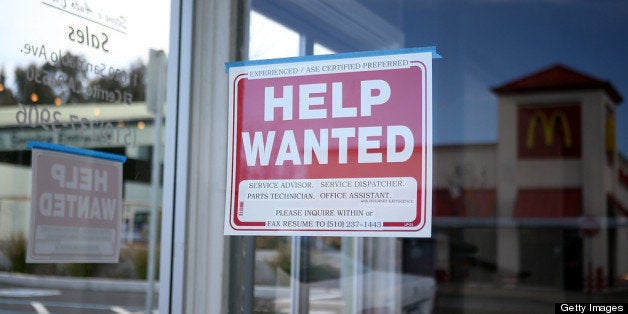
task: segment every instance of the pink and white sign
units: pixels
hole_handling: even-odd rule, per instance
[[[389,53],[341,55],[229,64],[230,98],[228,172],[225,234],[265,235],[309,235],[429,237],[431,233],[431,68],[434,51],[418,50],[397,50]]]
[[[121,162],[43,149],[32,149],[32,170],[31,224],[27,257],[28,263],[71,262],[116,263],[119,259],[122,211],[122,166]]]

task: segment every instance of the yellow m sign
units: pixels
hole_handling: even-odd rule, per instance
[[[518,150],[520,158],[576,158],[580,156],[581,152],[581,109],[579,104],[564,104],[555,106],[521,106],[518,111]]]
[[[563,139],[563,147],[570,148],[573,146],[571,130],[568,119],[564,112],[556,110],[549,117],[544,111],[537,110],[532,115],[528,123],[526,142],[526,147],[530,149],[534,148],[535,142],[537,125],[541,126],[543,142],[545,146],[554,146],[555,130],[556,126],[559,122],[562,129]]]

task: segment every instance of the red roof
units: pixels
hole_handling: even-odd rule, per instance
[[[607,92],[612,99],[618,104],[622,102],[622,97],[610,83],[588,75],[578,72],[563,65],[558,64],[519,79],[510,82],[492,89],[497,95],[505,94],[533,92],[546,91],[567,91],[582,90],[601,89]]]

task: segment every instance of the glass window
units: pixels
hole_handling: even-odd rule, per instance
[[[249,42],[249,60],[267,59],[298,56],[299,52],[299,34],[285,26],[255,11],[250,12],[250,29],[255,31],[250,31]]]
[[[625,302],[628,298],[628,111],[623,103],[628,91],[628,4],[623,1],[422,1],[400,0],[287,1],[283,0],[82,1],[46,0],[7,3],[0,12],[0,209],[0,313],[157,313],[157,296],[163,306],[158,312],[215,312],[214,308],[243,313],[550,313],[557,302]],[[434,46],[442,59],[433,60],[433,225],[431,238],[284,236],[223,236],[221,222],[225,157],[228,91],[222,62],[421,47]],[[165,83],[165,66],[171,39],[172,48],[170,86]],[[160,250],[167,274],[158,275]],[[164,112],[165,90],[175,91],[169,95],[168,115]]]
[[[451,313],[552,312],[556,302],[624,302],[628,296],[627,214],[628,198],[627,170],[628,138],[628,111],[621,105],[626,94],[628,44],[618,39],[627,37],[627,4],[617,1],[598,3],[537,1],[527,2],[467,1],[460,2],[374,1],[260,1],[252,0],[249,57],[262,58],[254,41],[263,35],[280,56],[301,55],[435,46],[442,59],[434,61],[434,146],[433,235],[430,239],[303,237],[259,237],[255,238],[254,299],[252,313],[305,311],[324,313]],[[262,17],[284,26],[300,38],[298,42],[280,32],[270,33]]]
[[[5,3],[0,11],[0,38],[4,39],[0,53],[0,202],[0,313],[124,313],[151,312],[157,308],[157,290],[152,288],[158,282],[161,199],[162,188],[161,171],[163,163],[162,125],[165,120],[163,109],[165,98],[165,66],[169,34],[170,3],[166,1],[67,1],[46,0]],[[101,165],[106,162],[121,165],[120,174]],[[102,155],[122,157],[125,161],[108,161]],[[45,147],[31,149],[28,142]]]

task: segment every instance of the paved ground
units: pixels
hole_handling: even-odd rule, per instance
[[[3,273],[0,277],[0,313],[5,314],[31,313],[40,314],[52,314],[56,313],[65,314],[101,314],[105,313],[112,314],[131,314],[144,313],[146,298],[145,285],[141,282],[106,280],[93,279],[89,280],[54,277],[46,277],[15,275]],[[153,304],[156,309],[157,296],[155,293]]]
[[[91,279],[87,281],[91,286],[58,278],[46,282],[49,278],[33,276],[17,278],[23,281],[34,281],[27,285],[22,285],[6,278],[0,281],[0,314],[23,314],[27,313],[44,314],[133,314],[144,313],[146,293],[142,289],[142,282]],[[542,289],[527,287],[510,288],[487,285],[441,285],[436,286],[438,291],[435,301],[436,313],[463,313],[467,314],[484,313],[519,313],[523,314],[544,313],[554,313],[554,303],[628,303],[628,289],[616,289],[602,293],[590,294],[578,292],[567,292],[554,289]],[[333,313],[342,308],[342,304],[336,304],[330,301],[331,292],[322,293],[316,289],[312,291],[313,307],[321,301],[325,302],[325,310],[319,313]],[[268,297],[276,301],[289,293],[287,288],[280,290],[270,287],[256,287],[256,297]],[[155,293],[153,305],[156,309],[157,295]],[[340,294],[336,289],[333,295]]]
[[[0,284],[0,313],[7,314],[22,314],[26,313],[47,314],[79,314],[102,314],[106,313],[111,314],[131,314],[144,313],[145,305],[145,293],[137,292],[93,291],[88,290],[41,288],[25,287],[14,285]],[[154,304],[157,304],[157,295],[154,299]]]

